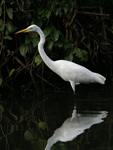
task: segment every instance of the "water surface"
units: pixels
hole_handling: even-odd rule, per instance
[[[45,91],[44,95],[39,96],[33,93],[28,92],[24,93],[10,93],[1,96],[0,103],[4,110],[0,111],[0,149],[5,150],[9,149],[14,150],[40,150],[44,149],[47,143],[46,142],[53,134],[55,130],[62,126],[66,119],[71,117],[73,110],[75,104],[76,106],[77,113],[81,113],[85,111],[89,112],[96,111],[107,111],[108,113],[107,117],[103,119],[104,121],[100,123],[93,125],[75,138],[71,141],[65,142],[58,142],[52,146],[52,150],[56,149],[71,150],[112,150],[113,148],[113,91],[113,85],[107,85],[103,86],[99,85],[83,85],[76,88],[76,94],[74,98],[73,94],[69,91],[63,92],[58,92],[60,91],[55,92]]]

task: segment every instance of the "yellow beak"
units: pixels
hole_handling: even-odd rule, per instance
[[[16,34],[28,31],[30,29],[28,28],[21,30],[15,33]]]

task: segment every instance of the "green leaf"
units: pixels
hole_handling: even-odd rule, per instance
[[[4,37],[4,39],[12,40],[12,37],[7,35],[7,36]]]
[[[42,61],[42,59],[40,55],[39,54],[35,57],[35,62],[37,67]]]
[[[31,132],[27,130],[26,132],[25,130],[24,137],[26,141],[33,141],[33,137],[31,133],[29,133]]]
[[[8,8],[6,11],[9,18],[12,19],[13,19],[13,9],[12,8]]]
[[[61,11],[61,7],[59,6],[60,7],[55,7],[53,10],[55,15],[57,16]]]
[[[28,46],[27,45],[23,43],[20,47],[20,49],[19,49],[22,56],[25,56],[28,50]]]
[[[51,32],[51,28],[46,28],[43,30],[45,37],[47,37]]]
[[[45,15],[47,19],[49,19],[51,15],[51,12],[47,10],[46,11]]]
[[[40,8],[39,9],[38,7],[37,12],[39,15],[43,14],[45,10]]]
[[[56,30],[56,27],[54,25],[50,25],[49,28],[51,28],[52,31]]]
[[[54,42],[52,41],[48,41],[47,44],[47,48],[48,50],[52,50],[52,48],[54,44]]]
[[[59,34],[61,33],[57,30],[54,31],[50,33],[52,34],[50,34],[51,38],[53,41],[57,41],[59,38]]]
[[[74,51],[75,52],[77,57],[80,58],[82,57],[82,53],[80,48],[75,48]]]
[[[64,10],[65,15],[67,13],[69,8],[67,7],[69,6],[65,5]]]
[[[33,36],[32,41],[34,47],[38,46],[39,38],[38,37],[34,37]]]
[[[6,24],[5,24],[7,28],[9,31],[10,33],[12,31],[12,27],[10,22],[6,22]]]
[[[71,8],[72,8],[74,4],[72,0],[71,0],[67,2],[68,6]]]
[[[2,84],[2,78],[0,78],[0,87]]]
[[[15,115],[11,113],[11,114],[17,122],[18,118],[16,115]]]
[[[33,20],[33,24],[35,24],[39,26],[40,28],[42,25],[42,21],[41,17],[40,17],[36,15],[35,17],[34,15],[32,22]]]
[[[4,112],[4,108],[1,104],[0,106],[0,110],[3,112]]]
[[[73,54],[71,53],[67,53],[65,56],[65,60],[72,61],[73,59]]]
[[[32,41],[32,38],[30,37],[26,37],[25,39],[25,43],[26,45]]]
[[[12,75],[15,70],[16,69],[12,69],[11,71],[10,69],[9,76],[10,77]]]
[[[2,7],[0,7],[0,17],[2,14]]]
[[[40,138],[38,141],[38,150],[44,150],[45,147],[47,143],[46,140],[44,140]]]
[[[58,45],[58,47],[62,47],[63,46],[63,42],[59,41],[56,41],[55,44],[56,48]]]
[[[47,124],[45,123],[47,122],[42,122],[40,119],[38,124],[40,129],[44,130],[48,128]]]
[[[13,32],[18,28],[13,26],[12,28],[12,32]]]
[[[88,59],[88,52],[86,50],[82,49],[82,50],[79,48],[75,48],[73,52],[73,54],[76,53],[76,55],[79,59],[80,58],[81,61],[87,61]]]
[[[36,150],[35,149],[41,150],[45,150],[44,149],[47,143],[46,140],[44,140],[40,138],[38,141],[31,141],[31,142],[32,149]]]

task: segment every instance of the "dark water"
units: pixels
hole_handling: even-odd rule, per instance
[[[107,85],[103,86],[94,84],[90,85],[84,85],[76,87],[76,93],[75,98],[72,93],[67,91],[65,92],[61,92],[45,91],[44,95],[39,96],[34,93],[29,92],[23,93],[13,93],[1,95],[0,104],[2,111],[0,111],[0,149],[3,150],[43,150],[47,144],[46,142],[53,134],[56,129],[62,126],[62,125],[67,118],[71,117],[75,104],[78,113],[81,113],[85,111],[89,112],[100,111],[107,111],[108,113],[107,117],[103,119],[104,122],[97,124],[93,125],[83,133],[79,135],[71,141],[65,142],[57,142],[52,148],[52,150],[109,150],[113,150],[113,85]]]

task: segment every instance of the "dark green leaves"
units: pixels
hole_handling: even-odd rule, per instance
[[[45,37],[47,37],[51,32],[51,28],[46,28],[43,30]]]
[[[34,47],[38,46],[39,38],[38,37],[34,37],[33,36],[32,41]]]
[[[35,17],[34,15],[32,22],[33,20],[33,24],[35,24],[39,26],[40,28],[42,25],[42,21],[41,17],[36,15]]]
[[[33,137],[31,133],[29,133],[31,132],[27,130],[24,134],[24,137],[26,141],[33,141]]]
[[[57,30],[54,30],[50,35],[52,40],[55,41],[57,41],[59,38],[59,33],[61,33]]]
[[[52,50],[52,48],[54,44],[54,42],[52,41],[48,41],[47,44],[47,48],[48,50]]]
[[[9,32],[13,31],[12,30],[12,27],[10,22],[6,22],[6,26]]]
[[[65,58],[65,60],[72,61],[73,59],[73,54],[71,53],[66,53]]]
[[[13,9],[12,8],[8,8],[6,11],[7,14],[10,19],[13,19]]]
[[[46,17],[48,20],[50,18],[51,14],[52,13],[48,10],[40,8],[38,8],[37,11],[38,14],[42,16],[40,17]]]
[[[45,142],[47,141],[40,138],[39,139],[38,141],[31,141],[32,149],[36,150],[34,149],[43,150],[44,150],[45,147],[47,143]]]
[[[76,57],[77,57],[82,61],[87,61],[88,59],[88,52],[86,50],[82,49],[76,47],[76,49],[75,47],[73,51],[71,47],[70,46],[70,51],[69,49],[67,54],[66,52],[65,59],[71,61],[73,60],[73,56],[75,53]],[[67,46],[68,46],[68,45],[67,44]]]
[[[78,58],[80,58],[81,61],[87,61],[88,59],[88,52],[86,50],[78,48],[75,48],[73,53],[75,53]]]
[[[30,43],[32,41],[32,37],[26,37],[25,39],[25,43],[26,45]]]
[[[22,56],[25,56],[28,50],[28,46],[24,43],[20,46],[20,52]]]

